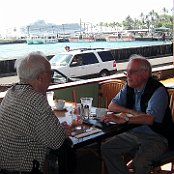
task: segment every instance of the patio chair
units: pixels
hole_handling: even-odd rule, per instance
[[[105,81],[99,82],[99,86],[98,103],[98,107],[101,108],[102,106],[106,108],[107,108],[112,99],[115,95],[119,93],[119,92],[123,87],[126,83],[126,81],[118,79],[109,79],[111,80],[107,80]],[[105,169],[104,162],[101,158],[101,169],[100,173],[103,174],[105,173]]]
[[[103,107],[107,108],[112,99],[123,87],[126,83],[125,81],[118,79],[111,79],[109,80],[104,81],[100,82],[99,83],[99,87],[98,102],[98,106],[99,108],[103,106]],[[104,105],[101,104],[105,103],[104,104]]]
[[[171,163],[171,166],[170,171],[167,172],[167,174],[173,174],[174,172],[174,146],[173,149],[168,151],[159,158],[158,160],[154,161],[153,166],[152,164],[153,169],[152,170],[154,174],[158,173],[162,173],[160,172],[164,171],[161,166],[165,165],[166,164]],[[169,104],[171,111],[173,123],[174,121],[174,89],[168,89],[169,94],[170,98],[170,106]]]

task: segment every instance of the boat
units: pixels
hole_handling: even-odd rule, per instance
[[[50,35],[46,36],[43,36],[33,35],[29,37],[28,37],[26,41],[28,45],[35,44],[48,44],[57,43],[58,42],[58,38],[55,36]]]
[[[59,38],[58,40],[57,36],[53,35],[47,35],[49,36],[45,36],[45,44],[48,44],[55,43],[59,42]]]
[[[115,34],[116,33],[109,35],[106,37],[106,41],[110,42],[123,41],[135,41],[135,37],[130,33],[119,33]]]
[[[29,37],[26,39],[26,41],[28,45],[35,44],[44,44],[45,43],[45,39],[42,37],[35,35],[33,35]]]
[[[95,40],[95,39],[92,35],[88,35],[84,34],[86,35],[78,34],[80,35],[73,35],[69,37],[69,42],[94,42]]]

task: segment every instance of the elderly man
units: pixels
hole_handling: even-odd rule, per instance
[[[167,90],[165,88],[161,83],[151,77],[151,66],[149,62],[143,57],[139,55],[133,55],[130,59],[126,71],[127,83],[119,93],[112,100],[108,107],[109,110],[115,112],[121,112],[120,116],[116,116],[113,114],[103,116],[102,121],[107,122],[111,121],[120,124],[126,123],[129,124],[135,124],[140,125],[130,130],[115,136],[113,138],[102,144],[101,149],[104,160],[109,174],[129,174],[128,169],[125,162],[124,156],[130,152],[134,152],[134,166],[136,174],[146,174],[150,173],[152,161],[156,159],[166,151],[168,147],[167,135],[164,129],[167,127],[163,125],[163,120],[170,119],[172,124],[168,100],[169,101]]]
[[[24,58],[16,61],[15,65],[17,70],[17,75],[19,76],[20,82],[12,86],[8,91],[0,106],[0,165],[1,173],[9,173],[13,174],[22,173],[29,173],[32,169],[34,160],[40,163],[41,171],[43,172],[44,161],[49,149],[58,149],[63,143],[65,139],[66,135],[65,128],[61,125],[59,121],[52,111],[47,101],[46,92],[51,80],[51,69],[50,64],[46,57],[39,52],[33,52]]]

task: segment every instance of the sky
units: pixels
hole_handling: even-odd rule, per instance
[[[50,22],[55,24],[76,23],[80,23],[81,18],[81,22],[90,23],[94,24],[102,22],[120,22],[126,18],[129,14],[133,18],[139,18],[141,12],[148,14],[151,10],[155,10],[155,12],[162,13],[162,9],[165,7],[169,12],[170,15],[172,15],[173,0],[0,0],[0,29],[5,29],[5,28],[25,26],[35,22],[38,20],[43,20],[46,22]]]

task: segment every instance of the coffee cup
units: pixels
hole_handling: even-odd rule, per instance
[[[63,110],[65,105],[65,100],[62,99],[59,99],[54,101],[55,103],[55,108],[58,110]]]

